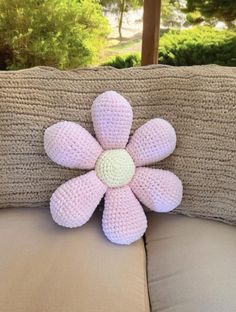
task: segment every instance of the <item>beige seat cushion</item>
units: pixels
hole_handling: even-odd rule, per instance
[[[0,312],[114,312],[145,312],[149,311],[146,281],[146,275],[145,252],[142,239],[127,247],[114,245],[105,239],[100,228],[101,223],[100,214],[95,215],[89,223],[80,229],[72,230],[63,229],[52,222],[48,209],[21,209],[0,209]]]
[[[181,216],[167,215],[157,215],[152,213],[149,217],[149,227],[146,235],[147,245],[148,270],[150,298],[153,312],[236,312],[236,228],[232,226],[213,221],[209,221]]]

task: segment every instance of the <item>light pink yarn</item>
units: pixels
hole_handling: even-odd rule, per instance
[[[176,144],[176,136],[175,131],[171,124],[165,120],[157,118],[149,121],[136,130],[129,143],[126,148],[126,149],[134,160],[136,166],[141,166],[150,164],[161,160],[167,157],[174,151]]]
[[[96,169],[86,174],[68,181],[60,186],[53,194],[50,201],[50,209],[54,221],[60,225],[71,228],[81,226],[88,221],[105,193],[105,205],[102,222],[103,230],[108,239],[117,244],[130,244],[143,236],[147,226],[147,221],[143,210],[137,198],[150,209],[160,212],[167,212],[177,207],[181,202],[183,190],[181,181],[174,174],[169,171],[140,167],[160,160],[170,155],[174,150],[176,143],[176,137],[174,129],[166,120],[155,118],[137,129],[127,146],[133,116],[131,105],[120,95],[113,91],[107,91],[96,98],[92,106],[92,118],[97,139],[100,144],[83,128],[79,124],[65,121],[54,124],[45,131],[44,140],[44,145],[47,155],[57,164],[71,168]],[[137,167],[131,182],[121,187],[107,186],[99,177],[101,173],[97,171],[100,156],[105,150],[125,149],[131,157],[131,161]],[[127,166],[121,166],[121,157],[118,163],[108,167],[118,172],[116,168],[123,168],[127,171]],[[108,177],[112,176],[112,172],[108,172]]]
[[[157,212],[168,212],[172,210],[178,206],[181,202],[183,189],[182,184],[179,178],[171,172],[166,170],[146,168],[142,167],[136,169],[136,173],[130,185],[132,190],[138,199],[146,206],[150,209]]]
[[[115,243],[119,242],[119,244],[129,244],[138,239],[143,235],[146,229],[147,225],[147,221],[142,207],[134,195],[129,186],[125,186],[120,188],[108,189],[105,196],[105,205],[104,209],[102,222],[103,230],[105,234],[109,240]]]
[[[71,168],[90,169],[94,169],[97,159],[103,150],[99,144],[90,133],[78,124],[73,122],[63,121],[64,122],[59,122],[46,129],[44,136],[44,148],[49,158],[58,164],[67,167]]]
[[[125,148],[128,141],[132,124],[133,116],[132,109],[128,101],[124,97],[113,91],[107,91],[98,96],[93,103],[91,111],[92,115],[93,124],[96,136],[98,140],[104,149],[114,149]]]
[[[53,194],[50,201],[50,208],[52,216],[55,222],[62,226],[72,228],[81,226],[88,221],[107,190],[107,188],[98,178],[95,171],[91,171],[83,175],[72,179],[66,182],[59,187],[57,189]]]

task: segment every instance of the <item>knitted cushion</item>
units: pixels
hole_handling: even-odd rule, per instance
[[[0,71],[0,207],[46,207],[53,191],[64,182],[85,172],[86,171],[59,166],[49,160],[43,149],[43,134],[46,128],[59,121],[64,120],[76,122],[93,134],[91,115],[91,104],[98,95],[107,90],[115,90],[124,96],[132,105],[134,117],[131,134],[147,121],[158,116],[169,121],[175,128],[178,139],[176,149],[172,155],[152,166],[160,169],[171,170],[181,178],[184,188],[184,197],[181,204],[173,212],[219,220],[236,225],[236,171],[235,167],[236,157],[235,128],[236,112],[235,108],[236,98],[236,68],[212,66],[174,67],[156,66],[119,70],[112,68],[83,69],[68,71],[61,71],[46,67],[41,67],[18,71]],[[93,154],[96,159],[96,147]]]
[[[55,124],[46,129],[44,137],[44,145],[47,155],[58,164],[72,168],[76,167],[80,168],[95,169],[88,173],[63,183],[53,194],[50,203],[50,209],[54,221],[60,225],[71,228],[80,226],[88,221],[105,193],[105,207],[103,217],[103,230],[108,239],[117,244],[129,244],[139,239],[145,232],[147,225],[146,217],[141,206],[135,196],[141,200],[151,210],[162,212],[168,212],[180,205],[183,190],[181,181],[171,172],[164,170],[141,168],[134,168],[158,161],[168,156],[174,151],[176,144],[176,136],[174,128],[165,120],[156,118],[146,123],[136,131],[127,146],[132,120],[132,108],[125,98],[113,91],[107,91],[97,97],[92,105],[92,113],[95,132],[99,143],[83,128],[76,123],[64,121]]]

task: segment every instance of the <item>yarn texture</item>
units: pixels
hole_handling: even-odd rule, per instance
[[[118,244],[130,244],[140,238],[145,232],[147,225],[147,220],[142,207],[138,200],[150,209],[159,212],[168,212],[176,208],[182,200],[183,188],[180,179],[170,171],[142,167],[168,157],[174,150],[176,145],[176,136],[174,128],[165,120],[158,118],[152,119],[139,128],[128,143],[133,116],[132,109],[127,100],[119,94],[113,91],[107,91],[97,97],[92,106],[92,119],[97,140],[86,130],[77,123],[65,121],[59,122],[46,129],[44,136],[44,147],[47,154],[57,164],[71,168],[92,169],[92,171],[64,183],[53,193],[50,202],[50,211],[55,222],[62,226],[73,228],[81,226],[87,222],[105,194],[105,204],[102,222],[103,231],[109,240]]]
[[[99,158],[97,162],[95,171],[96,171],[98,177],[106,184],[110,187],[120,187],[125,185],[129,183],[132,179],[134,175],[135,171],[135,166],[133,161],[131,157],[128,152],[124,149],[115,149],[113,150],[108,150],[103,152]]]

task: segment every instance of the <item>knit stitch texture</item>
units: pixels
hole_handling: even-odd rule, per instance
[[[125,185],[131,181],[134,175],[135,171],[135,165],[131,157],[128,152],[124,149],[115,149],[111,150],[107,150],[102,153],[97,161],[95,170],[99,178],[110,187],[120,187]]]
[[[61,185],[53,194],[50,201],[50,209],[54,221],[60,225],[71,228],[82,226],[91,216],[106,192],[102,224],[104,233],[110,241],[119,244],[130,244],[140,238],[145,232],[147,225],[146,216],[137,198],[151,210],[162,212],[169,212],[178,206],[181,202],[183,190],[182,184],[178,177],[168,171],[139,167],[162,159],[168,156],[174,151],[176,144],[176,137],[174,129],[167,121],[157,118],[146,123],[136,131],[126,149],[125,148],[128,140],[132,122],[132,109],[128,102],[120,95],[113,91],[107,91],[96,98],[92,106],[92,115],[96,136],[99,143],[82,127],[76,123],[64,121],[57,123],[46,129],[44,137],[44,147],[47,154],[57,164],[73,168],[96,169],[86,174],[68,181]]]

